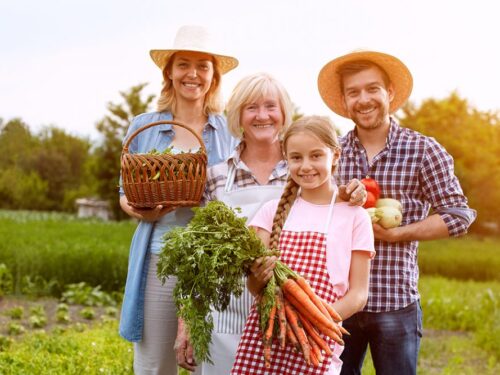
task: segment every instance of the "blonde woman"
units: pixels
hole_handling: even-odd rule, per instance
[[[127,279],[120,323],[120,333],[125,339],[134,342],[134,373],[139,374],[176,374],[177,369],[174,345],[178,324],[175,306],[172,296],[175,279],[170,277],[163,286],[156,275],[156,264],[162,244],[162,236],[173,227],[186,225],[192,216],[191,208],[183,208],[158,206],[152,209],[137,209],[130,207],[121,188],[120,205],[128,215],[139,220],[139,224],[132,240]],[[228,132],[225,119],[220,113],[223,107],[220,95],[221,76],[238,66],[236,58],[216,53],[211,46],[208,30],[197,26],[183,26],[178,31],[172,49],[152,50],[150,54],[154,62],[162,71],[164,83],[158,103],[157,111],[137,116],[130,126],[127,137],[137,129],[152,122],[174,120],[190,126],[202,139],[207,150],[209,166],[225,160],[234,148],[236,141]],[[153,149],[162,150],[172,146],[174,152],[194,150],[200,147],[196,138],[187,130],[169,125],[158,125],[139,133],[130,144],[128,151],[145,153]]]

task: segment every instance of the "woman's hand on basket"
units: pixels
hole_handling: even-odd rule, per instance
[[[195,362],[193,349],[189,341],[189,339],[183,320],[179,318],[178,321],[178,326],[177,335],[174,346],[174,350],[176,354],[176,359],[178,366],[192,372],[196,370],[196,362]]]
[[[258,294],[271,278],[276,264],[277,256],[267,256],[265,257],[261,257],[256,259],[250,268],[251,273],[249,275],[247,281],[248,287],[250,291],[254,296]]]
[[[178,206],[167,206],[159,205],[155,207],[150,209],[141,209],[130,207],[135,214],[134,216],[140,220],[149,222],[153,222],[158,221],[161,217],[170,212],[178,208]]]
[[[120,205],[124,212],[130,216],[139,220],[150,222],[154,222],[156,221],[166,214],[178,208],[178,206],[164,206],[160,205],[150,209],[138,209],[133,207],[128,204],[128,201],[125,195],[120,197]]]

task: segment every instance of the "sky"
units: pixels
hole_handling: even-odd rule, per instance
[[[210,29],[221,51],[239,58],[239,67],[223,77],[223,97],[227,100],[235,84],[246,75],[262,71],[270,73],[284,84],[302,114],[329,115],[343,133],[352,128],[352,122],[336,115],[327,108],[317,91],[317,76],[321,68],[333,58],[357,49],[372,49],[392,54],[404,61],[413,74],[414,86],[410,100],[417,104],[428,98],[442,99],[455,90],[476,108],[486,111],[500,111],[500,99],[496,89],[500,88],[500,49],[498,39],[500,35],[500,3],[492,0],[377,0],[209,0],[0,0],[0,117],[4,122],[20,117],[35,132],[46,126],[57,126],[71,134],[99,141],[99,135],[94,125],[107,114],[106,106],[110,102],[121,102],[120,93],[142,82],[148,83],[143,93],[159,95],[161,87],[161,73],[149,56],[149,49],[170,49],[178,27],[189,24],[202,25]]]

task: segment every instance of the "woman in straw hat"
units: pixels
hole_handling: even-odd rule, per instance
[[[341,358],[343,362],[342,374],[360,374],[368,344],[376,372],[382,374],[416,374],[417,360],[422,332],[422,314],[419,301],[417,252],[418,241],[464,235],[477,214],[467,206],[467,200],[454,173],[452,156],[434,139],[400,126],[392,115],[405,103],[411,93],[413,80],[409,69],[396,57],[376,51],[357,51],[337,58],[327,63],[319,73],[318,82],[319,92],[327,106],[336,113],[353,121],[356,128],[341,139],[342,157],[337,173],[341,179],[371,177],[378,181],[381,191],[381,197],[398,199],[402,205],[403,222],[401,226],[389,230],[373,223],[376,255],[372,263],[368,301],[363,311],[346,320],[344,326],[352,334],[345,337],[345,348]]]
[[[135,209],[129,205],[122,189],[120,189],[120,205],[127,214],[140,221],[131,243],[129,266],[120,323],[120,333],[125,339],[134,342],[134,370],[136,374],[175,374],[177,370],[174,343],[177,331],[177,321],[175,305],[171,294],[176,280],[170,277],[163,286],[156,275],[156,264],[162,244],[162,235],[173,227],[187,224],[192,215],[190,208],[161,206],[151,209]],[[223,108],[220,93],[221,76],[238,66],[236,58],[214,52],[207,30],[198,26],[183,26],[178,31],[171,49],[150,51],[151,58],[162,71],[164,82],[156,111],[137,116],[130,125],[127,136],[144,125],[159,121],[177,121],[187,125],[201,137],[207,150],[209,166],[226,159],[237,143],[227,129],[225,118],[219,114]],[[132,141],[129,147],[131,153],[146,153],[153,149],[163,150],[170,146],[174,151],[187,151],[199,148],[199,142],[188,130],[162,123],[138,134]]]

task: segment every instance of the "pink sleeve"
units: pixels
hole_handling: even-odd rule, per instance
[[[261,228],[271,233],[272,231],[272,225],[274,217],[278,204],[279,200],[272,200],[265,203],[257,212],[247,226],[251,226]]]
[[[373,229],[370,217],[366,210],[361,207],[356,213],[354,224],[352,240],[352,250],[370,251],[372,259],[375,255]]]

